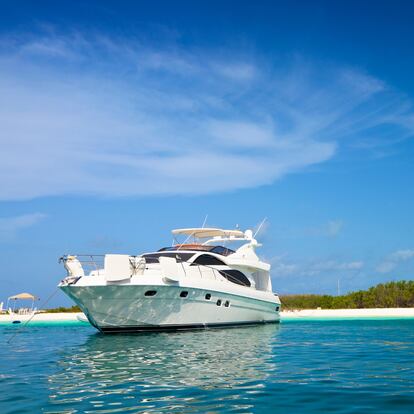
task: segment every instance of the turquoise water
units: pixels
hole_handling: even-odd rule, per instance
[[[0,413],[130,413],[149,412],[181,413],[210,412],[261,413],[265,412],[312,413],[414,413],[414,320],[362,321],[297,321],[274,325],[177,333],[103,336],[87,325],[74,324],[58,325],[34,325],[22,330],[19,326],[0,326]],[[10,345],[6,341],[19,330]]]

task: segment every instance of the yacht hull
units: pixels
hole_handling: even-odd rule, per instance
[[[67,285],[60,288],[79,305],[92,325],[104,333],[158,331],[211,328],[218,327],[225,327],[279,322],[280,303],[276,296],[270,295],[263,299],[255,298],[227,292],[174,285],[123,285],[85,286]]]

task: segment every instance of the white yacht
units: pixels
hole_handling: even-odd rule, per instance
[[[271,291],[270,265],[260,260],[254,251],[260,246],[254,237],[252,231],[226,230],[215,228],[188,228],[172,230],[173,236],[187,237],[184,242],[152,252],[135,256],[115,254],[100,256],[68,255],[61,258],[68,274],[58,286],[79,305],[92,325],[102,332],[107,333],[176,330],[279,322],[280,304],[278,296]],[[235,251],[229,248],[236,244]]]

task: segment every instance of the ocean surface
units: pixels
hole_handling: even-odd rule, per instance
[[[114,335],[101,335],[89,326],[75,323],[59,324],[34,324],[24,329],[20,326],[0,325],[0,413],[197,413],[307,413],[414,413],[414,320],[318,321],[305,320],[263,326],[188,332]]]

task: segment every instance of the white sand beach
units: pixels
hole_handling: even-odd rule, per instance
[[[85,319],[85,315],[81,312],[75,313],[53,313],[41,312],[36,314],[31,318],[31,322],[56,322],[75,321],[79,321],[79,319]],[[4,323],[11,322],[11,316],[8,314],[0,314],[0,323]],[[27,321],[31,316],[29,315],[18,315],[17,318],[23,323]],[[16,320],[16,315],[12,317]]]
[[[287,311],[281,311],[281,320],[319,319],[348,319],[393,318],[414,318],[414,308],[373,308],[371,309],[340,309],[334,310],[326,309]],[[87,317],[82,313],[52,313],[42,312],[36,314],[31,320],[31,322],[54,322],[85,321]],[[0,323],[11,323],[10,315],[3,313],[0,317]],[[25,314],[20,318],[22,323],[26,322],[28,318]]]
[[[369,308],[365,309],[317,309],[307,310],[285,311],[280,312],[282,320],[294,319],[319,318],[326,319],[333,318],[331,319],[345,318],[353,319],[376,318],[414,318],[414,308]]]

